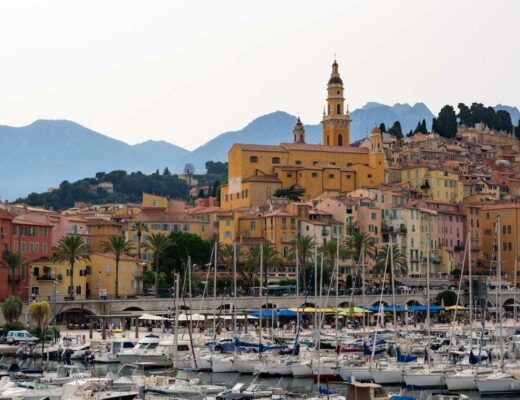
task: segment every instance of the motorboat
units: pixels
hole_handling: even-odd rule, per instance
[[[119,363],[120,361],[117,356],[120,352],[130,350],[134,348],[135,346],[134,342],[128,339],[123,338],[119,339],[116,339],[102,344],[100,348],[95,351],[92,356],[92,363]]]
[[[211,354],[211,360],[212,372],[217,373],[222,373],[237,372],[236,368],[235,368],[233,360],[233,356],[225,354]]]
[[[83,371],[77,366],[73,365],[58,365],[58,369],[54,372],[44,373],[43,377],[40,379],[41,383],[44,383],[56,385],[61,385],[81,379],[86,379],[91,377],[91,373]]]
[[[445,373],[449,373],[447,372],[445,367],[435,367],[429,368],[427,367],[422,369],[416,370],[410,370],[404,373],[404,377],[405,385],[418,388],[439,388],[445,386],[444,377]]]
[[[284,389],[264,385],[260,384],[254,383],[247,385],[247,387],[245,383],[237,383],[230,389],[228,389],[220,393],[216,396],[216,400],[262,399],[266,398],[271,399],[280,399],[279,395],[280,396],[284,394]]]
[[[226,387],[217,385],[207,384],[201,384],[199,380],[195,379],[186,380],[172,377],[154,377],[153,382],[147,382],[145,377],[145,386],[144,393],[169,396],[174,395],[200,395],[217,394],[227,389]]]
[[[146,355],[154,351],[158,347],[161,340],[158,336],[153,334],[149,334],[139,341],[136,346],[130,349],[120,351],[117,355],[117,359],[122,363],[132,363],[141,361],[141,356]]]
[[[179,341],[177,344],[177,351],[175,351],[175,343],[173,339],[159,342],[157,346],[150,350],[146,350],[140,353],[136,354],[136,359],[134,363],[145,365],[149,368],[156,367],[168,367],[172,365],[172,361],[176,356],[181,358],[187,355],[191,354],[191,346],[189,341]],[[118,357],[123,353],[119,353],[118,356]]]
[[[69,382],[63,386],[63,394],[61,398],[71,400],[85,400],[89,399],[104,400],[133,400],[139,395],[138,391],[129,390],[125,391],[114,390],[110,388],[109,380],[101,378],[101,379],[96,378],[94,379],[78,380],[73,382]]]
[[[50,400],[61,400],[63,391],[61,387],[43,385],[33,382],[13,382],[7,377],[2,377],[0,380],[0,400],[14,399],[33,400],[39,400],[43,398],[47,398]]]

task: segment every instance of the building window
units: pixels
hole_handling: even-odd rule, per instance
[[[287,222],[285,217],[283,217],[282,220],[282,228],[286,228],[286,224],[287,226],[286,222]]]
[[[256,221],[250,221],[250,228],[251,230],[255,230],[256,228]]]
[[[258,157],[256,156],[250,156],[250,163],[257,163],[258,161]]]
[[[317,176],[318,178],[318,173],[314,172],[312,173],[312,177],[316,178]]]
[[[190,226],[188,224],[184,224],[183,229],[186,233],[187,232],[190,230]]]
[[[333,174],[329,174],[329,179],[334,179],[335,177],[335,175]]]
[[[25,242],[21,242],[21,253],[25,253],[26,251],[26,244]]]
[[[43,230],[43,237],[45,237],[45,239],[48,235],[48,228],[44,227]]]
[[[226,238],[230,238],[232,237],[231,232],[232,231],[225,231],[224,236]]]
[[[291,178],[292,177],[292,173],[288,172],[287,175],[288,178]]]
[[[272,164],[280,164],[280,158],[278,157],[273,157],[272,160]]]
[[[343,138],[342,134],[339,134],[338,137],[338,146],[343,146]]]
[[[81,286],[77,285],[79,286],[76,286],[76,293],[77,295],[81,295]]]
[[[318,163],[318,161],[313,161],[313,165],[317,165]]]
[[[372,174],[368,174],[368,177],[369,179],[372,178]]]
[[[296,160],[295,163],[295,165],[301,165],[301,160]]]
[[[231,220],[230,218],[226,218],[225,224],[227,225],[225,226],[230,226],[231,224]]]

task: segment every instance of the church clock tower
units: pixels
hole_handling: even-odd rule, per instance
[[[344,89],[342,80],[338,71],[338,65],[335,59],[332,68],[332,72],[327,87],[328,94],[327,101],[327,108],[324,112],[322,121],[323,127],[323,145],[348,147],[350,142],[350,119],[348,109],[345,112],[344,103],[345,101],[343,93]]]

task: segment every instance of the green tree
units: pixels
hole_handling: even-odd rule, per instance
[[[293,241],[289,257],[290,260],[296,260],[296,252],[298,255],[298,259],[300,270],[301,279],[303,284],[299,287],[306,288],[310,282],[307,281],[309,269],[312,268],[312,264],[314,257],[314,251],[316,243],[314,239],[310,236],[304,235],[300,235]]]
[[[115,297],[119,299],[119,264],[122,256],[129,255],[134,249],[133,243],[131,241],[127,241],[125,237],[117,235],[113,235],[108,238],[108,240],[102,243],[102,251],[108,253],[112,253],[115,257],[115,265],[116,269],[115,274]]]
[[[393,260],[394,272],[401,273],[407,273],[406,258],[397,244],[393,243],[391,248],[389,244],[383,245],[379,251],[377,255],[377,262],[374,268],[377,273],[382,274],[386,272],[390,277],[391,269],[390,271],[391,262],[390,255],[393,255]]]
[[[376,247],[374,238],[366,232],[355,231],[352,235],[348,236],[347,237],[344,242],[344,245],[346,249],[351,255],[353,259],[356,263],[359,263],[364,255],[365,260],[369,258],[374,260],[376,256]]]
[[[166,176],[170,176],[172,175],[168,167],[165,167],[163,171],[163,175]]]
[[[4,300],[1,305],[2,311],[4,318],[8,323],[12,323],[17,321],[21,314],[23,309],[23,304],[20,298],[13,295],[11,295]]]
[[[470,108],[463,103],[459,103],[458,106],[459,111],[457,117],[458,115],[459,123],[460,125],[464,125],[470,127],[474,125],[474,123],[472,119],[472,114]]]
[[[250,250],[249,258],[246,264],[248,270],[251,271],[251,276],[255,276],[254,272],[258,271],[260,264],[260,258],[262,257],[263,262],[263,270],[264,274],[263,281],[264,287],[266,287],[268,283],[268,274],[271,268],[274,267],[281,266],[283,262],[275,246],[269,242],[265,241],[253,247]],[[261,248],[262,250],[262,256],[261,255]]]
[[[290,200],[291,201],[297,201],[301,200],[305,192],[304,188],[297,187],[296,185],[292,185],[291,187],[283,189],[282,188],[278,189],[274,192],[274,196],[280,198],[286,198]]]
[[[208,263],[210,259],[212,250],[212,242],[203,239],[198,235],[188,232],[171,232],[168,237],[172,245],[167,248],[161,258],[162,261],[159,269],[163,271],[169,278],[173,278],[175,272],[181,273],[186,266],[188,261],[188,257],[191,257],[192,266],[200,265],[204,265]]]
[[[379,128],[381,132],[382,133],[388,132],[386,130],[386,127],[384,123],[380,123]]]
[[[4,251],[3,261],[0,265],[3,268],[7,269],[9,272],[9,279],[10,281],[12,294],[16,294],[16,279],[19,274],[21,269],[25,262],[24,258],[20,253],[14,252]]]
[[[495,129],[499,131],[502,131],[510,133],[513,131],[513,126],[510,115],[507,111],[503,110],[500,110],[496,111],[496,124]]]
[[[351,256],[349,252],[344,246],[340,245],[338,250],[338,242],[335,240],[328,240],[324,246],[320,247],[319,251],[322,255],[324,259],[324,283],[330,283],[330,277],[335,265],[336,259],[339,252],[339,259],[344,260]]]
[[[68,262],[70,266],[71,272],[70,277],[69,296],[74,299],[74,267],[76,262],[81,261],[90,261],[90,258],[92,251],[89,245],[85,243],[83,237],[71,235],[72,236],[65,236],[60,239],[57,247],[53,249],[53,260],[60,262]]]
[[[149,232],[149,228],[147,224],[141,221],[135,221],[131,226],[131,231],[136,232],[137,240],[137,248],[138,258],[140,262],[141,260],[141,251],[142,237],[143,233],[148,232]]]
[[[414,134],[418,133],[422,133],[424,134],[428,133],[427,127],[425,119],[422,119],[424,120],[418,122],[417,126],[413,132]]]
[[[435,126],[437,130],[436,131],[439,135],[448,138],[455,138],[457,131],[457,119],[456,114],[452,106],[446,104],[440,111],[436,120]]]
[[[28,305],[28,312],[31,317],[37,321],[38,331],[38,335],[43,341],[45,336],[45,325],[47,321],[50,307],[48,302],[43,301],[41,302],[34,302]]]
[[[391,127],[392,128],[388,129],[388,133],[389,133],[397,137],[398,138],[402,138],[403,136],[401,125],[399,121],[395,121]]]
[[[153,253],[155,272],[155,293],[156,297],[159,297],[158,289],[159,289],[158,282],[159,284],[159,269],[161,258],[167,249],[173,245],[173,244],[169,237],[162,233],[153,233],[147,237],[147,241],[144,245],[146,249],[147,249]]]

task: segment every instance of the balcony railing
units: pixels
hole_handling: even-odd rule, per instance
[[[53,281],[56,279],[61,282],[63,278],[61,274],[54,276],[50,274],[44,274],[42,275],[36,276],[36,279],[40,281]]]

